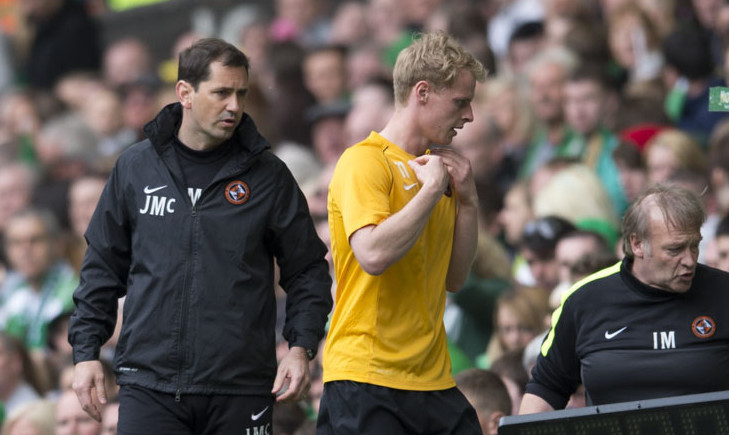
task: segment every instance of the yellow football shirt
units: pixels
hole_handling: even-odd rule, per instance
[[[357,230],[367,225],[378,224],[404,207],[418,192],[420,184],[407,162],[416,158],[373,131],[367,139],[347,149],[337,163],[329,189],[328,210],[337,288],[334,310],[323,356],[324,381],[349,380],[399,389],[426,391],[454,387],[443,319],[445,304],[445,281],[451,254],[456,213],[456,199],[445,195],[436,205],[421,235],[408,253],[379,276],[370,275],[361,268],[349,246],[349,237]]]

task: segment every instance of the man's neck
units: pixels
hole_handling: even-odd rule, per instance
[[[405,110],[397,108],[392,117],[379,134],[391,142],[395,144],[407,152],[416,156],[424,154],[430,144],[428,140],[417,130],[417,122],[412,118],[412,114]]]

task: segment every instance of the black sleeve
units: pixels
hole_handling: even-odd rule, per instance
[[[332,307],[332,298],[331,293],[332,281],[326,259],[327,248],[317,235],[305,198],[288,169],[284,167],[278,179],[278,193],[274,206],[274,216],[269,226],[273,234],[274,252],[280,271],[280,285],[287,292],[286,309],[286,319],[283,330],[283,336],[291,346],[302,346],[308,349],[316,349],[324,334],[328,315]]]
[[[124,208],[124,196],[119,184],[118,170],[116,166],[103,192],[85,235],[88,245],[80,274],[80,283],[73,296],[76,307],[69,324],[69,341],[73,348],[73,363],[98,359],[101,346],[111,337],[116,323],[118,304],[118,299],[126,294],[126,285],[131,256],[131,243],[129,223]]]
[[[537,395],[546,401],[555,409],[563,409],[580,382],[580,363],[576,353],[576,327],[570,298],[567,298],[552,317],[552,327],[543,341],[530,381],[527,385],[526,392]]]

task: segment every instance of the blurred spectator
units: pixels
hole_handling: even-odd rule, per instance
[[[721,39],[727,36],[722,34],[719,20],[723,6],[726,6],[726,1],[722,0],[691,0],[692,11],[696,23],[707,36],[707,47],[711,54],[712,60],[715,66],[720,67],[723,63],[722,49],[724,41]]]
[[[577,60],[573,53],[559,47],[551,47],[537,54],[524,69],[529,81],[531,102],[538,124],[538,128],[532,139],[520,171],[521,177],[527,177],[534,173],[538,167],[544,164],[553,157],[562,155],[564,146],[571,138],[572,133],[565,123],[563,107],[564,101],[563,90],[565,82],[577,64]]]
[[[394,111],[394,95],[391,81],[383,78],[374,78],[354,89],[351,99],[351,106],[345,122],[346,145],[351,145],[363,140],[373,131],[379,132],[384,126]]]
[[[518,76],[522,75],[525,67],[534,56],[545,47],[545,36],[544,23],[541,21],[530,21],[519,25],[513,31],[509,39],[507,55],[506,59],[509,71]]]
[[[565,235],[557,244],[555,251],[555,257],[558,263],[560,283],[550,295],[550,308],[555,309],[560,305],[563,294],[577,281],[601,269],[615,264],[618,260],[615,254],[615,246],[611,246],[603,236],[594,231],[578,229]]]
[[[108,88],[100,87],[86,94],[86,98],[81,107],[83,118],[95,135],[97,145],[96,149],[100,157],[99,162],[93,162],[94,166],[110,171],[116,159],[122,151],[135,142],[137,138],[137,132],[132,128],[125,125],[123,120],[119,115],[122,109],[122,102],[118,93]]]
[[[0,401],[3,405],[6,415],[10,415],[19,407],[40,398],[41,389],[36,370],[24,345],[21,341],[4,331],[0,331]]]
[[[558,266],[555,257],[555,249],[558,242],[564,235],[574,230],[575,226],[568,220],[555,216],[545,216],[529,222],[525,225],[520,242],[519,251],[526,261],[536,286],[542,289],[546,295],[550,293],[559,282]]]
[[[612,152],[612,157],[618,170],[622,189],[629,204],[633,202],[647,186],[647,169],[642,155],[639,149],[633,144],[622,140]]]
[[[52,211],[63,229],[68,228],[68,188],[71,181],[85,172],[97,156],[96,142],[93,132],[78,114],[68,113],[54,118],[46,122],[39,133],[35,145],[35,151],[41,167],[41,177],[34,191],[33,200],[34,204]]]
[[[473,176],[476,182],[496,182],[500,188],[505,188],[515,180],[495,180],[496,171],[504,159],[501,143],[502,138],[501,133],[493,119],[486,112],[482,107],[476,106],[473,109],[473,122],[466,124],[453,139],[452,146],[468,159],[471,165]]]
[[[1,433],[4,435],[56,435],[55,428],[55,404],[49,400],[35,400],[16,407],[12,413],[8,413],[7,418],[3,423]]]
[[[382,79],[390,81],[389,77],[392,73],[386,66],[381,59],[382,55],[380,48],[374,43],[369,41],[365,41],[348,48],[346,62],[347,78],[347,86],[350,92],[354,92],[361,87],[372,81],[376,81]]]
[[[666,129],[654,136],[646,145],[644,153],[646,163],[648,180],[650,185],[665,181],[676,171],[684,169],[699,173],[706,173],[707,169],[706,156],[697,142],[688,134],[678,129]]]
[[[660,76],[663,63],[663,58],[661,53],[660,38],[653,23],[649,19],[643,10],[635,4],[630,2],[625,2],[621,6],[611,9],[606,16],[607,20],[608,37],[612,58],[618,66],[623,70],[625,85],[628,89],[634,86],[643,86],[648,83],[652,86],[660,85]]]
[[[520,243],[524,228],[528,222],[533,219],[532,204],[527,182],[516,182],[508,190],[504,198],[504,204],[502,209],[497,216],[497,221],[501,225],[505,242],[512,248],[517,248]]]
[[[484,435],[497,435],[500,417],[512,415],[511,400],[505,385],[498,375],[484,369],[473,368],[459,373],[454,377],[457,386],[476,411]]]
[[[120,90],[122,101],[121,115],[124,125],[124,129],[130,129],[136,133],[136,140],[141,140],[144,136],[143,129],[144,125],[153,119],[159,110],[160,106],[157,97],[162,85],[161,81],[155,76],[143,76],[137,80],[122,86]]]
[[[504,353],[491,364],[490,370],[494,373],[498,375],[506,387],[512,403],[511,414],[516,416],[529,379],[529,375],[522,364],[524,350],[509,351]],[[532,341],[544,335],[539,333]]]
[[[98,89],[104,88],[104,84],[100,76],[96,73],[85,71],[78,71],[66,75],[60,78],[57,82],[54,88],[54,95],[67,110],[74,111],[80,111],[84,105],[88,102],[90,95]]]
[[[304,56],[303,63],[303,71],[304,85],[313,96],[318,104],[323,105],[337,104],[347,99],[346,91],[347,87],[346,52],[343,46],[321,46],[307,51]]]
[[[709,171],[708,173],[712,191],[714,196],[718,214],[722,216],[729,216],[729,120],[723,120],[715,129],[709,141]]]
[[[503,154],[503,159],[498,168],[496,178],[511,185],[516,178],[525,156],[529,142],[534,134],[535,122],[534,114],[528,99],[517,78],[506,76],[497,76],[490,79],[478,89],[477,103],[483,104],[488,116],[492,118],[501,134],[501,147]],[[499,185],[503,192],[504,186]]]
[[[4,231],[8,221],[12,215],[27,207],[31,204],[32,196],[36,182],[36,175],[32,168],[25,163],[15,162],[11,162],[0,166],[0,232]]]
[[[100,33],[96,23],[88,14],[81,3],[70,0],[25,0],[19,2],[21,13],[34,34],[23,70],[25,79],[32,88],[51,90],[58,80],[69,73],[81,70],[88,71],[99,71],[101,66]]]
[[[73,390],[68,389],[62,392],[56,403],[56,435],[101,435],[101,423],[90,417],[82,408]]]
[[[486,350],[485,360],[481,359],[477,366],[487,368],[494,362],[507,352],[521,352],[534,337],[546,329],[545,317],[549,314],[548,300],[549,294],[540,288],[519,286],[501,294],[497,300],[494,319],[495,333]]]
[[[572,156],[580,157],[583,163],[595,172],[609,196],[615,210],[620,216],[627,208],[628,204],[620,184],[619,173],[611,154],[618,144],[618,137],[604,126],[603,121],[610,110],[611,102],[615,105],[615,96],[609,84],[606,76],[598,66],[584,67],[575,70],[569,78],[564,89],[564,107],[566,122],[575,134],[565,148],[565,154]]]
[[[370,30],[367,20],[367,7],[364,1],[356,0],[345,0],[339,2],[332,17],[331,30],[329,37],[329,43],[347,46],[353,46],[368,38]]]
[[[714,266],[720,269],[729,272],[729,216],[725,216],[719,223],[716,229],[715,238],[717,257],[717,264]]]
[[[728,114],[720,111],[713,112],[707,110],[709,103],[709,91],[712,86],[725,86],[724,79],[714,74],[714,68],[709,40],[706,34],[697,28],[683,26],[667,36],[663,43],[663,51],[666,61],[663,77],[666,89],[671,90],[666,102],[666,109],[669,116],[676,124],[679,129],[694,136],[705,150],[709,136],[718,122]]]
[[[537,0],[499,0],[500,7],[495,15],[489,20],[488,33],[488,41],[497,58],[502,60],[507,54],[508,44],[510,37],[518,26],[528,22],[541,21],[545,18],[544,2]]]
[[[102,423],[101,435],[117,435],[117,429],[119,413],[119,404],[118,397],[113,397],[105,403],[102,413],[102,418],[101,425]]]
[[[381,52],[381,61],[390,69],[394,66],[396,57],[400,50],[409,44],[410,34],[407,30],[405,24],[406,17],[400,0],[368,0],[367,14],[369,27],[373,33],[372,37],[375,43]]]
[[[300,46],[292,42],[273,43],[268,54],[268,61],[274,80],[273,92],[269,96],[271,104],[275,109],[272,114],[274,123],[280,131],[279,141],[292,141],[299,144],[310,145],[310,125],[302,115],[307,108],[315,104],[315,99],[304,85],[302,66],[304,51]]]
[[[307,119],[311,124],[311,138],[310,142],[315,153],[318,159],[324,166],[336,163],[344,150],[351,144],[347,142],[345,130],[345,120],[349,111],[349,104],[341,102],[336,102],[325,105],[317,105],[310,108],[306,111],[305,115]]]
[[[153,59],[151,51],[144,41],[134,36],[129,36],[118,39],[109,44],[105,49],[103,53],[103,77],[106,84],[114,88],[118,88],[122,86],[136,81],[145,76],[156,73],[153,63]]]
[[[56,220],[49,211],[38,209],[26,209],[12,216],[6,225],[5,246],[10,268],[10,272],[0,288],[0,296],[4,302],[0,306],[0,327],[9,334],[22,340],[31,352],[42,353],[46,343],[46,336],[48,325],[58,315],[73,308],[72,294],[78,283],[78,278],[68,263],[60,257],[59,235],[60,231]]]
[[[69,195],[68,199],[69,209],[69,217],[71,232],[66,255],[75,271],[78,273],[87,247],[84,234],[93,214],[97,203],[106,183],[107,175],[93,174],[87,174],[74,179],[69,188]]]
[[[275,16],[270,31],[276,41],[294,41],[306,47],[319,45],[329,40],[330,26],[327,17],[328,0],[274,0]]]
[[[576,224],[585,220],[599,220],[614,228],[618,228],[619,218],[606,191],[593,171],[581,163],[573,163],[559,170],[545,182],[533,197],[532,202],[535,217],[557,216]],[[565,192],[571,192],[566,196]]]

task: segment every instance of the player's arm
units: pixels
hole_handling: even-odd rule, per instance
[[[476,253],[478,242],[478,198],[469,160],[451,148],[434,148],[431,153],[441,157],[448,171],[450,178],[450,183],[458,200],[458,208],[455,226],[453,244],[446,282],[446,289],[454,293],[463,287],[470,272]]]
[[[355,256],[363,269],[368,273],[374,275],[382,274],[385,270],[404,256],[412,247],[420,235],[428,220],[431,212],[447,188],[449,179],[448,172],[440,156],[424,155],[408,162],[415,173],[422,186],[413,199],[404,207],[377,225],[369,225],[356,230],[350,237],[350,245]]]

